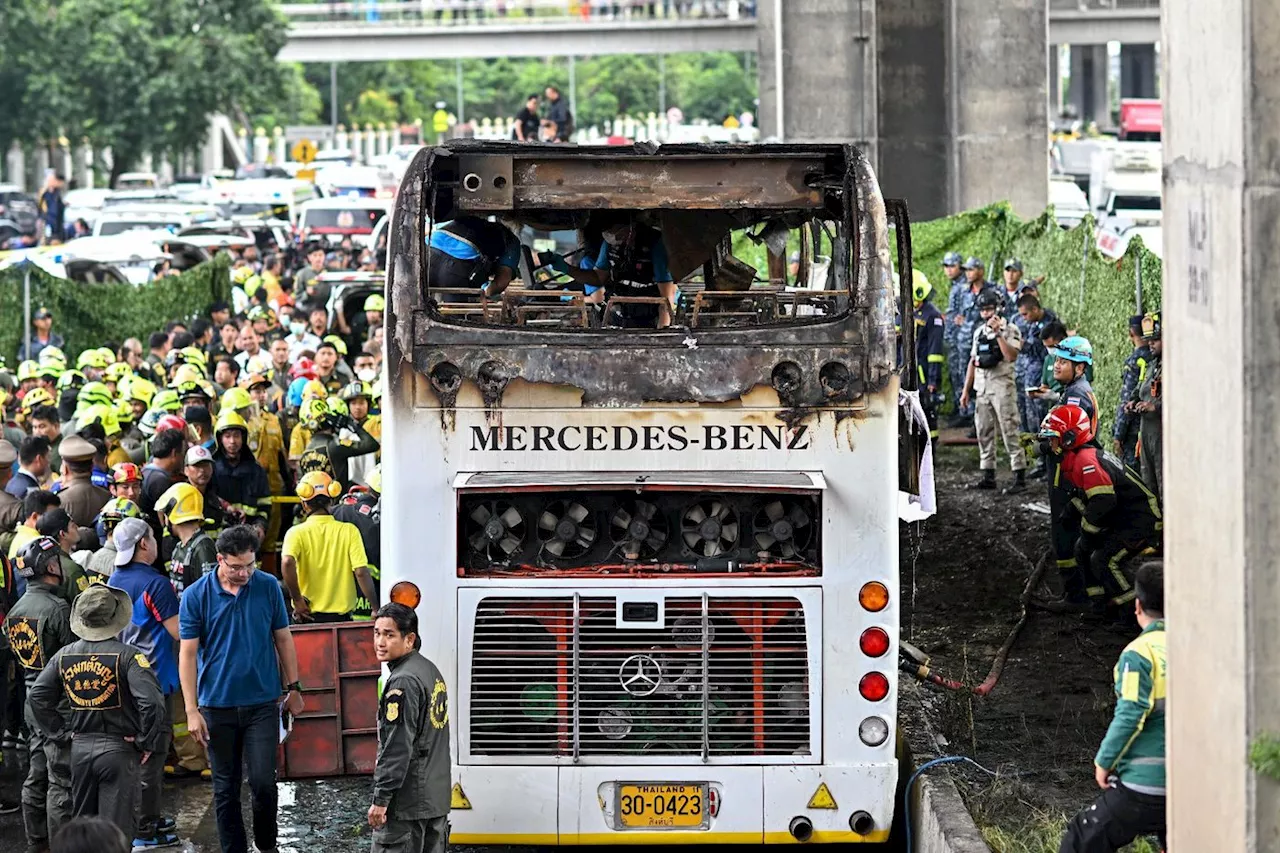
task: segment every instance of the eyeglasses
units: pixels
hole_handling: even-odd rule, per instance
[[[240,572],[247,573],[256,570],[259,566],[259,562],[255,561],[248,564],[238,564],[223,560],[222,564],[229,572]]]

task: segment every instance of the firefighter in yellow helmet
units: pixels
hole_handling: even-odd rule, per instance
[[[290,432],[288,460],[296,475],[298,471],[298,465],[302,456],[311,440],[312,433],[304,413],[307,409],[308,402],[315,400],[325,401],[329,396],[326,387],[317,380],[310,380],[303,387],[301,395],[302,401],[298,413],[298,421]]]
[[[215,426],[214,479],[219,496],[245,515],[248,522],[258,528],[260,540],[266,531],[266,508],[269,504],[270,492],[265,471],[254,456],[248,445],[249,427],[247,421],[236,411],[224,411],[219,416]]]
[[[380,443],[346,413],[335,413],[329,404],[322,400],[314,400],[304,404],[302,411],[303,420],[312,433],[312,437],[299,463],[299,469],[303,475],[315,471],[321,471],[339,482],[343,491],[350,487],[351,482],[349,461],[354,458],[373,453],[379,449]]]
[[[307,518],[286,533],[282,553],[282,576],[288,589],[298,621],[331,622],[350,621],[357,604],[357,586],[372,607],[377,608],[377,593],[371,577],[360,531],[354,525],[336,520],[330,512],[342,493],[342,486],[323,471],[313,471],[304,475],[295,488]]]
[[[380,524],[381,470],[379,465],[372,469],[365,480],[365,485],[353,485],[333,510],[334,517],[340,521],[353,524],[360,532],[376,594],[380,597]],[[372,611],[370,602],[361,592],[352,618],[358,621],[370,618]]]
[[[240,415],[248,424],[248,447],[265,472],[270,496],[284,496],[288,485],[286,480],[292,480],[292,474],[288,467],[285,451],[283,432],[278,419],[258,403],[254,396],[270,383],[263,381],[252,391],[237,387],[226,390],[221,397],[221,411],[224,415],[229,412]],[[272,503],[269,510],[263,553],[278,552],[282,517],[280,505]]]

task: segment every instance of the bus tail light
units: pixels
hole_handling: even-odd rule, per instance
[[[879,627],[872,627],[867,629],[861,634],[859,643],[861,651],[869,657],[880,657],[888,651],[890,643],[889,637],[886,631]]]
[[[404,605],[412,609],[417,607],[421,600],[421,594],[419,589],[414,583],[407,581],[400,581],[393,586],[390,593],[390,601]]]
[[[866,745],[874,747],[880,746],[888,739],[889,729],[887,722],[878,716],[873,716],[863,719],[859,726],[859,738]]]
[[[887,587],[879,582],[872,581],[865,584],[861,587],[859,594],[860,605],[866,610],[873,612],[879,612],[887,606],[889,596]]]
[[[889,693],[889,679],[881,672],[870,672],[863,676],[859,683],[859,691],[862,697],[869,701],[882,701]]]

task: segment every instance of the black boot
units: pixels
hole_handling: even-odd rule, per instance
[[[983,490],[995,490],[997,487],[995,475],[995,471],[993,470],[983,470],[981,479],[975,483],[970,484],[969,488]]]
[[[1027,488],[1026,478],[1024,469],[1014,472],[1016,480],[1005,490],[1005,494],[1015,494],[1025,492]]]

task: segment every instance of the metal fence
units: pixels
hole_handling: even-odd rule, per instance
[[[741,20],[755,18],[757,0],[348,0],[344,2],[282,3],[278,8],[292,23],[319,22],[410,23],[452,25],[590,22],[608,21],[713,20]]]

